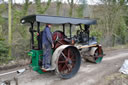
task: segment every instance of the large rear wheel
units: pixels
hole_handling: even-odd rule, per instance
[[[57,66],[57,68],[56,69],[58,73],[61,78],[70,78],[74,76],[78,71],[80,67],[81,61],[81,57],[79,52],[76,48],[72,47],[68,47],[64,49],[61,53],[58,59]]]

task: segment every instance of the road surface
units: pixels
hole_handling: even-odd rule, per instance
[[[52,72],[46,73],[41,75],[31,70],[26,71],[25,73],[21,75],[17,75],[16,73],[4,76],[1,76],[0,78],[0,82],[5,80],[13,79],[15,77],[19,78],[18,79],[18,85],[98,85],[102,82],[103,83],[102,81],[104,77],[115,72],[118,72],[119,69],[123,63],[125,59],[128,59],[128,49],[122,49],[120,50],[108,51],[105,53],[106,55],[103,59],[103,61],[99,64],[95,64],[87,62],[82,62],[79,72],[72,78],[70,79],[61,79]],[[20,67],[18,68],[12,69],[0,71],[0,73],[2,73],[12,71],[20,68],[24,68],[25,67]],[[14,80],[12,80],[11,83],[11,85],[15,85],[15,84]]]

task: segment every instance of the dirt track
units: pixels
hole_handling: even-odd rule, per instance
[[[47,73],[40,75],[38,73],[31,71],[27,71],[22,75],[18,76],[18,79],[19,85],[100,85],[98,84],[104,85],[100,83],[104,83],[102,81],[105,76],[111,74],[115,72],[118,72],[119,69],[125,59],[128,59],[128,49],[124,49],[122,50],[108,51],[105,53],[106,55],[103,60],[100,64],[95,64],[87,62],[85,63],[83,62],[78,73],[73,78],[65,80],[63,79],[61,79],[53,73]],[[0,77],[0,82],[4,80],[13,79],[15,74],[10,74],[12,75],[8,75]],[[16,69],[5,70],[7,71],[1,71],[0,73],[6,72],[18,69],[19,68],[14,68]],[[15,85],[13,81],[11,82],[12,84],[10,85]],[[17,78],[17,75],[16,76]]]

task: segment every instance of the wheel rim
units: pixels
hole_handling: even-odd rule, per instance
[[[79,52],[78,53],[75,49],[71,48],[67,48],[65,49],[64,49],[59,57],[58,62],[58,71],[61,77],[64,78],[70,78],[74,76],[77,72],[79,69],[81,61],[81,58]]]

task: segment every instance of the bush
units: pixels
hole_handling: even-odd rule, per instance
[[[90,36],[92,36],[96,37],[98,44],[100,41],[102,36],[102,32],[100,32],[100,31],[96,29],[92,29],[90,32]]]
[[[7,44],[6,44],[4,39],[0,39],[0,64],[6,63],[11,59],[8,55],[8,48]]]
[[[127,35],[128,30],[127,32],[127,26],[123,18],[122,19],[121,17],[120,22],[116,30],[115,29],[115,34],[118,35],[114,37],[116,37],[116,42],[119,44],[126,44],[128,33]]]

